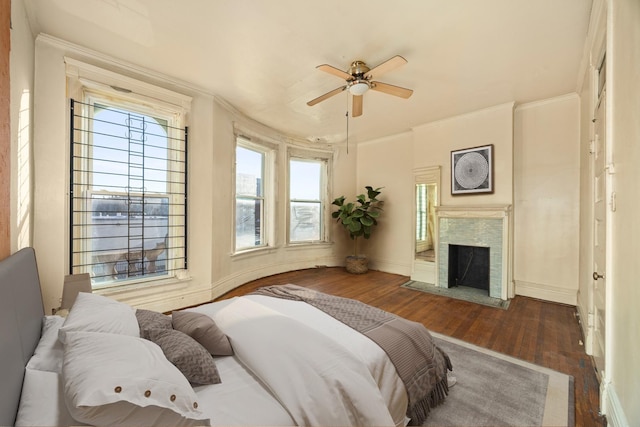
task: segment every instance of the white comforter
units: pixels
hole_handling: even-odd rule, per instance
[[[265,385],[297,425],[314,426],[401,426],[406,424],[405,416],[407,401],[404,386],[387,355],[371,340],[322,312],[302,302],[251,295],[198,307],[191,310],[209,315],[230,338],[237,358]],[[213,425],[219,424],[220,414],[212,407],[211,420]],[[245,412],[253,409],[246,407],[249,402],[239,402],[234,410]],[[204,388],[197,393],[210,393],[211,389]]]

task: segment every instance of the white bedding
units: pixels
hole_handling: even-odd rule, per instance
[[[211,317],[222,331],[229,336],[235,352],[234,356],[216,357],[215,362],[222,380],[221,384],[194,386],[201,412],[216,426],[243,426],[260,425],[281,426],[304,425],[351,425],[406,426],[407,397],[404,386],[386,353],[371,340],[317,309],[305,303],[254,295],[250,295],[208,304],[190,309]],[[69,412],[65,410],[61,387],[61,372],[31,373],[25,377],[22,405],[17,418],[22,425],[69,425]],[[51,358],[62,358],[61,351],[49,352]],[[47,365],[58,366],[63,362],[49,359]],[[37,405],[44,400],[43,392],[47,393],[47,405]]]
[[[287,386],[299,391],[298,395],[278,396],[280,400],[310,397],[307,407],[301,407],[303,403],[287,402],[295,407],[289,410],[298,423],[308,425],[406,425],[407,397],[404,386],[388,356],[380,347],[368,338],[321,311],[303,302],[286,300],[256,295],[248,295],[190,309],[210,316],[223,331],[229,336],[236,351],[236,357],[260,375],[270,374],[270,381],[277,383],[286,394]],[[361,383],[356,389],[348,389],[361,407],[349,408],[350,413],[319,414],[317,410],[320,401],[330,404],[332,398],[309,387],[310,378],[302,375],[292,375],[292,368],[302,373],[304,368],[297,365],[309,363],[309,358],[321,350],[314,343],[314,340],[333,347],[342,358],[342,363],[347,359],[354,372],[341,372],[347,379],[345,387]],[[275,314],[299,321],[298,331],[308,336],[293,336],[289,327],[281,335],[266,321]],[[273,356],[273,363],[278,362],[278,349],[289,346],[297,351],[287,354],[283,372],[272,371],[276,368],[262,359],[267,356]],[[318,365],[327,369],[328,361],[321,361],[323,356],[319,356]],[[211,414],[212,425],[218,424],[219,418]],[[353,416],[363,416],[361,420],[348,419]],[[247,348],[240,346],[242,342],[252,344]],[[337,370],[341,369],[341,363],[333,366]],[[272,323],[287,322],[281,318]],[[366,388],[361,380],[370,382]],[[251,325],[244,330],[241,325]],[[255,346],[264,346],[260,351]],[[301,345],[302,340],[308,344]],[[221,373],[223,384],[225,379]]]

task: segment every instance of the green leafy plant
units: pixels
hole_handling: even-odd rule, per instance
[[[357,246],[359,237],[370,238],[373,228],[378,224],[377,219],[381,214],[383,202],[377,198],[381,193],[381,187],[374,189],[370,186],[366,186],[367,193],[358,195],[355,202],[345,202],[345,197],[343,196],[337,198],[331,203],[339,208],[332,213],[332,217],[346,229],[351,239],[354,240],[354,256],[357,256]]]

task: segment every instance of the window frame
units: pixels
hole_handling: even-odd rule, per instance
[[[235,141],[234,154],[232,188],[233,199],[232,212],[232,254],[241,254],[273,248],[275,244],[274,233],[275,220],[274,207],[275,191],[274,178],[276,167],[276,148],[271,144],[264,141],[242,135],[236,135]],[[237,150],[239,147],[262,154],[263,158],[262,167],[262,197],[256,196],[253,199],[262,201],[260,225],[261,241],[260,245],[238,247],[238,237],[236,228],[237,224],[237,204],[238,200],[237,183],[238,172],[237,171]],[[243,198],[247,198],[246,194]]]
[[[330,211],[330,202],[329,198],[331,186],[331,173],[333,153],[308,150],[297,148],[290,148],[287,153],[286,208],[286,241],[288,246],[315,245],[320,245],[330,243],[329,223]],[[291,241],[292,211],[292,201],[300,201],[304,202],[308,200],[292,200],[291,195],[291,160],[306,162],[320,163],[321,167],[320,176],[320,213],[319,217],[320,221],[320,240],[309,240]]]
[[[167,134],[169,150],[176,132],[184,130],[184,141],[185,145],[183,155],[184,167],[182,171],[167,166],[166,172],[167,192],[163,197],[183,199],[183,204],[180,208],[180,217],[185,219],[181,231],[176,232],[169,214],[167,235],[172,239],[177,238],[181,243],[180,256],[167,260],[167,274],[156,275],[150,274],[99,283],[92,283],[93,289],[133,288],[139,285],[160,285],[188,279],[187,258],[188,225],[189,217],[187,208],[188,182],[187,122],[191,104],[191,97],[140,81],[69,58],[65,56],[68,99],[77,98],[83,105],[96,103],[109,107],[113,107],[156,119],[166,120],[169,127]],[[72,239],[72,231],[69,227],[67,231],[69,238],[69,245],[66,252],[69,268],[69,274],[73,274],[72,266],[79,263],[74,262],[74,245]],[[69,194],[68,224],[71,228],[75,202]],[[90,189],[85,192],[91,194],[122,193],[118,191],[97,191]],[[91,185],[91,180],[87,178],[88,172],[79,173],[84,176],[83,184]],[[91,225],[86,225],[82,235],[87,236],[91,231]],[[182,182],[174,184],[176,174],[183,175]],[[68,150],[72,150],[73,135],[69,135],[69,145]],[[74,162],[74,154],[70,151],[69,162]],[[135,197],[141,195],[136,192],[129,192],[130,196]],[[87,170],[88,159],[80,168]],[[79,166],[70,163],[68,171]],[[69,174],[66,183],[71,184],[73,179]],[[174,194],[176,185],[180,187],[179,194]],[[83,122],[82,127],[87,129],[87,124]],[[144,197],[155,198],[156,194]],[[174,156],[169,153],[168,160]],[[80,264],[87,264],[84,259]],[[93,149],[87,146],[86,150]]]

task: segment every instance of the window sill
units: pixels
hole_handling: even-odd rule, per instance
[[[323,242],[308,242],[290,243],[285,246],[285,249],[290,250],[297,250],[304,249],[317,248],[321,249],[330,248],[334,244],[331,242],[327,242],[321,241]]]
[[[233,259],[239,259],[268,254],[276,252],[278,248],[270,246],[265,247],[253,248],[236,252],[231,254],[230,257]]]
[[[100,287],[94,288],[92,292],[103,296],[114,297],[134,292],[138,292],[153,288],[156,293],[161,288],[163,293],[168,291],[184,289],[192,279],[188,272],[184,271],[172,277],[154,280],[152,279],[125,284]]]

